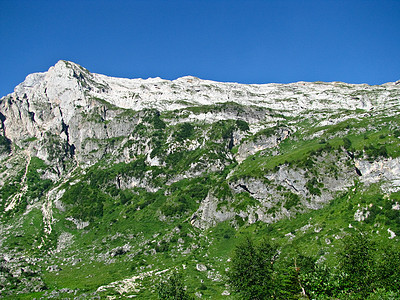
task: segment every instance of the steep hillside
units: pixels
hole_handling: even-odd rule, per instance
[[[252,85],[213,82],[192,77],[184,77],[171,81],[160,79],[120,79],[92,73],[73,62],[60,61],[47,72],[32,74],[10,94],[0,99],[0,293],[2,297],[51,298],[70,297],[93,298],[113,295],[117,297],[157,298],[155,284],[175,268],[183,273],[188,292],[199,297],[214,299],[233,297],[226,274],[233,249],[243,236],[272,239],[279,247],[281,255],[289,257],[298,253],[335,266],[337,251],[343,247],[342,238],[358,230],[369,232],[372,239],[382,244],[396,245],[400,231],[400,82],[376,86],[318,82],[306,83]]]

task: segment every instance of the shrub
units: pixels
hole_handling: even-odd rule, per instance
[[[333,149],[332,145],[330,143],[326,143],[325,147],[324,148],[325,151],[327,152],[331,152]]]
[[[320,184],[314,176],[313,178],[306,183],[306,187],[312,195],[315,195],[320,196],[321,194],[321,190],[319,188]]]
[[[154,126],[155,129],[163,129],[167,126],[166,125],[164,121],[160,119],[160,113],[157,111],[153,118],[152,122]]]
[[[242,131],[248,131],[250,129],[248,123],[246,121],[240,120],[236,120],[236,126]]]
[[[285,201],[284,208],[286,208],[288,210],[293,207],[296,207],[300,202],[300,197],[298,195],[291,192],[287,192],[289,193],[285,193],[286,203]]]
[[[7,138],[4,136],[0,136],[0,153],[9,153],[11,150],[11,141]]]
[[[346,137],[345,137],[341,140],[343,140],[344,146],[345,149],[348,150],[350,149],[352,144],[350,140]]]
[[[96,218],[101,218],[103,215],[103,205],[109,197],[96,188],[91,187],[91,186],[81,182],[79,182],[67,190],[64,194],[61,199],[64,203],[73,205],[68,212],[73,217],[85,221],[90,221]]]
[[[180,300],[193,299],[187,292],[184,287],[183,278],[182,274],[175,271],[175,272],[167,278],[163,280],[156,287],[159,299],[168,300],[173,300],[178,299]]]
[[[375,147],[374,145],[369,145],[371,146],[365,146],[364,149],[368,157],[372,159],[380,156],[383,157],[387,158],[389,156],[385,145],[383,145],[379,148]]]
[[[179,125],[175,134],[175,135],[178,141],[182,141],[191,137],[194,133],[194,126],[189,123],[184,123]]]

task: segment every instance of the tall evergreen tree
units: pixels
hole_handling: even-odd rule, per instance
[[[274,277],[274,263],[278,253],[277,248],[266,241],[264,241],[259,245],[255,245],[250,238],[247,238],[236,247],[233,254],[231,267],[228,273],[229,281],[233,290],[239,294],[242,299],[263,299],[272,298],[275,292]]]

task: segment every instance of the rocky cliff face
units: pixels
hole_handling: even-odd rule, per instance
[[[159,111],[171,111],[198,106],[209,106],[218,103],[233,103],[244,106],[241,110],[231,109],[198,113],[190,111],[185,120],[210,122],[229,119],[240,118],[253,125],[252,132],[256,132],[260,122],[274,123],[285,117],[309,116],[320,121],[321,126],[344,120],[347,116],[333,118],[332,115],[340,112],[361,110],[367,112],[397,107],[396,96],[399,90],[398,85],[390,83],[382,86],[354,85],[342,83],[308,83],[302,82],[284,85],[280,84],[250,85],[231,83],[221,83],[203,80],[193,77],[185,77],[172,81],[163,80],[159,78],[144,79],[127,79],[113,78],[91,73],[82,67],[71,62],[61,61],[44,73],[37,73],[27,76],[26,80],[15,88],[15,92],[1,99],[1,120],[3,135],[21,146],[21,142],[27,139],[43,139],[47,132],[58,136],[66,143],[78,149],[77,154],[84,152],[82,144],[86,139],[102,139],[126,136],[138,122],[134,120],[117,120],[125,110],[141,111],[147,109],[155,109]],[[291,131],[281,132],[280,141]],[[263,147],[253,145],[254,151]],[[92,126],[84,126],[85,121]],[[270,148],[277,142],[271,142]]]
[[[157,152],[162,141],[167,155],[179,153],[184,149],[200,152],[202,148],[206,152],[167,181],[175,182],[185,178],[201,176],[205,170],[222,170],[234,161],[240,164],[250,157],[268,150],[270,156],[280,155],[279,145],[297,131],[304,130],[302,123],[321,129],[308,136],[304,134],[301,138],[310,139],[324,135],[324,128],[353,119],[358,119],[381,114],[393,114],[398,108],[399,85],[391,83],[380,86],[356,85],[341,83],[307,83],[251,85],[212,82],[188,76],[171,81],[158,78],[142,79],[119,79],[91,73],[82,67],[71,62],[61,61],[44,73],[37,73],[27,76],[26,80],[15,88],[15,92],[2,98],[0,102],[2,139],[2,153],[11,153],[8,160],[18,155],[17,146],[28,158],[37,157],[53,168],[42,175],[55,181],[61,179],[72,166],[86,168],[109,156],[114,163],[132,161],[144,155],[149,166],[166,166],[166,157]],[[363,182],[378,181],[382,178],[362,179],[372,174],[364,160],[356,160],[354,167],[341,166],[343,158],[326,156],[321,162],[339,165],[340,171],[336,178],[326,177],[322,179],[326,192],[312,196],[306,188],[308,173],[306,168],[295,170],[284,164],[274,172],[265,174],[262,179],[242,178],[229,185],[233,193],[246,192],[261,203],[255,220],[273,221],[264,210],[281,202],[279,193],[271,187],[271,182],[300,197],[305,207],[316,209],[331,199],[334,193],[351,185],[355,173],[352,168],[358,168]],[[145,174],[143,178],[116,178],[119,188],[125,189],[139,186],[151,191],[157,191],[157,186]],[[200,128],[206,124],[217,124],[235,119],[237,129],[229,128],[218,138],[213,137],[209,128]],[[188,124],[188,131],[195,129],[196,134],[187,139],[176,137],[174,131],[179,124]],[[222,151],[213,153],[219,158],[212,158],[212,150],[205,146],[210,140],[222,145]],[[206,223],[212,224],[217,212],[215,205],[211,205],[215,212],[211,213],[202,205],[204,219],[206,215],[210,218]],[[164,131],[164,140],[155,141],[153,130]],[[347,128],[343,128],[329,137],[345,135]],[[396,166],[391,162],[388,169],[397,176]],[[204,201],[211,203],[212,193]],[[368,128],[359,128],[359,135]],[[284,208],[282,216],[290,214]],[[164,114],[160,120],[160,111]],[[278,124],[287,123],[286,127]],[[227,212],[230,217],[234,212]]]
[[[158,78],[142,79],[124,79],[95,74],[72,62],[60,61],[44,73],[31,74],[10,94],[0,99],[0,215],[3,250],[8,255],[17,255],[14,249],[46,249],[49,256],[46,262],[39,262],[55,272],[63,272],[53,265],[58,261],[51,255],[75,255],[75,259],[88,259],[74,245],[87,245],[86,235],[93,235],[92,248],[101,263],[113,264],[120,255],[124,259],[131,255],[155,253],[171,244],[171,253],[187,255],[208,241],[205,232],[226,223],[236,229],[260,223],[271,224],[328,207],[339,201],[357,201],[373,191],[385,198],[388,205],[380,204],[395,211],[400,183],[399,141],[400,133],[399,111],[400,86],[394,83],[377,86],[314,82],[306,83],[251,85],[215,82],[191,77],[185,77],[170,81]],[[377,211],[360,200],[361,208],[353,209],[358,221],[365,221]],[[40,275],[31,290],[44,288]],[[6,264],[10,273],[22,263]],[[192,239],[192,244],[186,246],[183,237]],[[77,263],[66,259],[63,263],[72,265]],[[114,246],[111,250],[103,245],[108,243]],[[15,241],[16,231],[22,238]],[[178,236],[184,229],[188,235]],[[112,249],[126,249],[120,253]]]
[[[154,142],[151,131],[138,132],[143,126],[168,132],[164,147],[167,155],[181,152],[181,147],[194,151],[202,149],[213,137],[209,130],[197,124],[215,124],[230,120],[241,121],[236,130],[230,128],[214,141],[224,146],[222,152],[213,154],[222,156],[217,159],[210,158],[210,153],[205,153],[189,165],[183,173],[179,172],[169,182],[201,175],[207,169],[214,171],[221,170],[234,161],[242,163],[248,158],[268,149],[271,156],[279,155],[279,145],[294,132],[305,129],[298,123],[308,123],[315,128],[323,128],[354,118],[364,118],[382,113],[393,114],[398,108],[399,85],[389,83],[382,86],[354,85],[342,83],[307,83],[252,85],[213,82],[192,77],[185,77],[170,81],[159,79],[119,79],[91,73],[82,67],[71,62],[61,61],[44,73],[37,73],[27,76],[26,80],[15,88],[15,92],[0,100],[2,140],[2,154],[11,152],[10,159],[18,154],[16,147],[23,149],[28,158],[37,157],[54,168],[43,176],[56,180],[61,179],[72,165],[85,168],[96,163],[108,155],[115,162],[129,162],[141,156],[146,156],[146,163],[151,166],[166,166],[166,158],[154,154],[160,147],[160,141]],[[271,190],[270,183],[262,184],[264,179],[275,182],[279,186],[305,199],[309,196],[306,186],[308,173],[306,169],[294,170],[283,165],[274,172],[264,175],[262,180],[242,178],[230,186],[234,193],[238,193],[237,186],[241,187],[255,199],[264,203],[262,207],[270,207],[270,197],[276,198],[279,193]],[[332,192],[348,187],[352,180],[351,168],[343,167],[336,179],[324,178],[327,192],[302,202],[305,206],[316,209],[333,198]],[[158,189],[145,174],[144,178],[117,178],[119,188],[123,189],[140,186],[153,191]],[[165,124],[175,126],[182,124],[196,124],[196,137],[191,139],[176,139],[173,129],[169,132]],[[362,173],[361,178],[371,174],[366,163],[359,159],[354,166]],[[308,139],[317,137],[325,133],[323,129],[303,138]],[[265,212],[259,211],[264,220],[274,220],[267,217]],[[345,135],[346,128],[343,132],[337,131],[334,136]],[[396,174],[397,167],[390,165],[389,169]],[[285,122],[289,127],[279,126],[279,122]],[[340,164],[340,158],[337,163],[330,158],[330,164]],[[163,121],[159,118],[161,110],[164,114]],[[188,131],[193,130],[193,125],[188,125]],[[368,128],[359,128],[360,134]],[[203,201],[210,202],[210,196]],[[380,180],[376,178],[363,181]],[[236,150],[232,155],[230,149]]]

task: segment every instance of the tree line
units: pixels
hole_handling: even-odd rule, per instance
[[[400,299],[400,252],[397,245],[385,245],[372,241],[369,235],[363,232],[356,232],[342,238],[342,247],[337,253],[337,262],[335,266],[330,266],[311,257],[304,256],[300,254],[293,257],[286,257],[282,255],[278,246],[267,240],[256,242],[250,238],[246,238],[236,246],[232,254],[229,270],[226,274],[232,295],[238,299],[260,300],[265,299],[377,299]],[[182,274],[174,273],[158,287],[158,294],[160,299],[194,299],[184,288]]]

